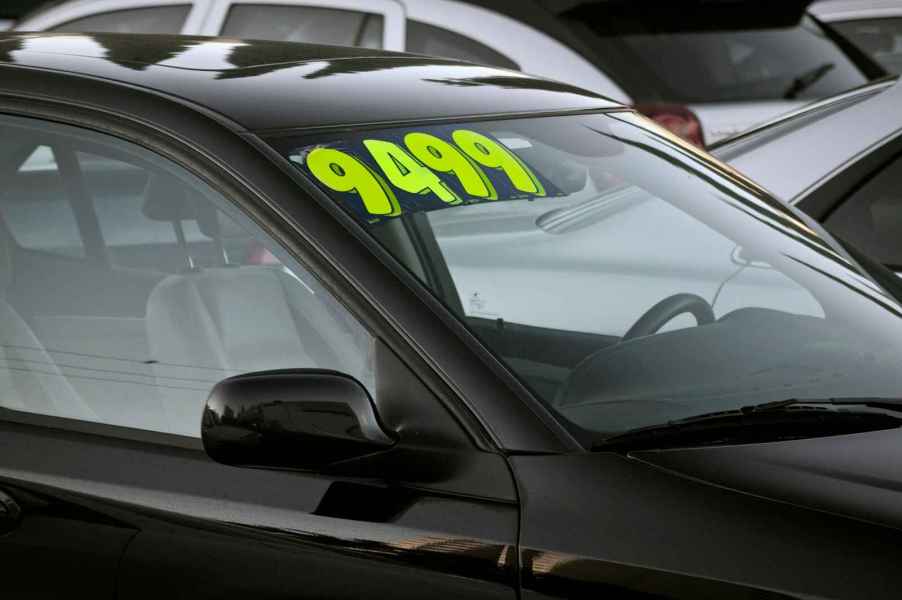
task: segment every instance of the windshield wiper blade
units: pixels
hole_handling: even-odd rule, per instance
[[[804,408],[808,406],[814,407],[835,406],[858,406],[881,409],[893,412],[902,412],[902,398],[868,397],[840,397],[821,400],[795,399],[789,399],[743,407],[738,410],[748,412],[758,412],[770,410],[780,410],[786,408]]]
[[[833,398],[822,400],[790,399],[704,414],[648,427],[639,428],[602,439],[591,447],[593,451],[633,451],[637,450],[763,442],[822,437],[902,427],[902,398]]]
[[[824,399],[805,399],[793,398],[739,407],[739,408],[702,414],[670,422],[670,424],[676,424],[689,423],[708,420],[726,416],[778,411],[821,410],[827,410],[831,406],[856,406],[873,408],[902,413],[902,398],[870,397],[837,397]]]
[[[794,99],[800,94],[815,84],[829,72],[835,68],[835,63],[829,62],[817,66],[793,79],[791,83],[785,91],[783,95],[783,99]]]

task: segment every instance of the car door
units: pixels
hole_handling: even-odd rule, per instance
[[[242,210],[242,199],[184,167],[120,136],[142,139],[142,130],[112,135],[22,115],[1,114],[2,166],[19,170],[35,143],[68,148],[81,159],[81,178],[62,185],[31,179],[44,196],[9,185],[0,196],[3,299],[0,303],[0,552],[5,569],[3,589],[39,597],[218,598],[251,595],[258,598],[409,598],[434,597],[515,598],[518,503],[506,459],[498,452],[481,450],[415,372],[308,267],[302,265]],[[384,425],[399,435],[398,450],[388,458],[374,457],[364,473],[338,469],[322,474],[230,467],[207,458],[199,438],[203,405],[210,388],[222,378],[251,371],[304,367],[337,370],[355,377],[372,396]],[[53,240],[59,220],[31,216],[29,203],[70,192],[92,206],[108,259],[99,267],[66,260],[36,260],[35,240]],[[72,300],[66,315],[50,315],[46,295]],[[15,237],[11,230],[28,223],[31,237]],[[78,299],[91,294],[98,299],[91,307]]]
[[[404,49],[405,22],[403,6],[396,0],[215,0],[203,27],[203,34],[229,37],[369,47],[400,51]]]
[[[165,33],[198,34],[210,7],[210,0],[100,0],[98,1],[66,3],[58,7],[44,11],[17,25],[16,30],[51,30],[73,32]]]

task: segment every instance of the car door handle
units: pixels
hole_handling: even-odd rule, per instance
[[[21,509],[17,502],[11,497],[0,489],[0,533],[5,533],[17,527],[21,517]]]

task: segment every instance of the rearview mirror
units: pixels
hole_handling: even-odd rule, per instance
[[[366,389],[355,378],[333,371],[301,369],[258,372],[225,379],[214,387],[208,399],[202,419],[202,439],[207,454],[218,462],[230,465],[316,470],[337,462],[391,448],[396,441],[380,424],[374,405]]]

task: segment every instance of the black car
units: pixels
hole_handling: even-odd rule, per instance
[[[366,50],[204,38],[12,33],[0,39],[0,250],[0,390],[0,559],[3,593],[17,597],[164,598],[892,598],[900,590],[902,400],[902,298],[885,270],[853,257],[818,226],[738,174],[620,105],[561,84],[467,63]]]

